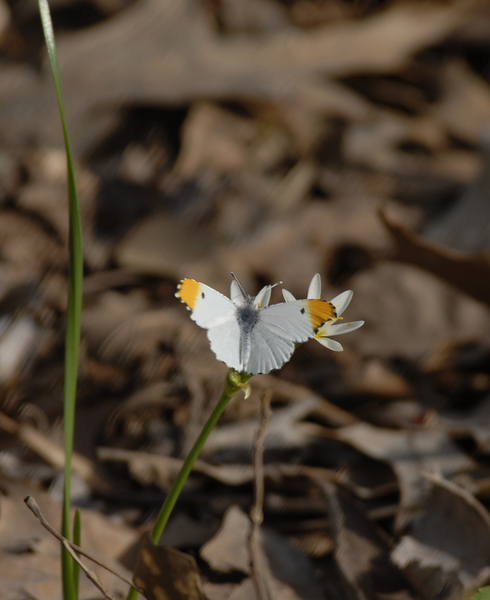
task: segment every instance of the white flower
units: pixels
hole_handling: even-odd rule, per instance
[[[319,343],[333,351],[343,351],[342,345],[335,340],[329,339],[332,336],[341,335],[360,328],[364,323],[364,321],[345,322],[336,322],[342,321],[341,316],[349,304],[353,296],[351,289],[343,292],[330,301],[334,305],[337,315],[336,319],[326,322],[318,331],[315,337]],[[309,286],[307,299],[321,299],[321,275],[317,273],[313,278]],[[283,294],[285,301],[292,301],[296,299],[288,290],[282,289]]]

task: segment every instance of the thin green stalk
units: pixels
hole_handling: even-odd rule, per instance
[[[163,532],[184,485],[210,433],[217,423],[221,415],[229,402],[244,387],[247,395],[247,383],[251,376],[244,373],[238,373],[230,368],[225,381],[225,387],[221,397],[185,460],[177,477],[158,515],[155,523],[150,533],[153,543],[157,544]],[[128,593],[127,600],[136,600],[138,596],[138,592],[135,588],[131,588]]]
[[[65,466],[62,535],[71,540],[70,521],[71,472],[74,432],[76,392],[79,355],[83,277],[83,264],[81,222],[73,161],[66,124],[61,86],[61,81],[50,12],[47,0],[38,0],[40,14],[58,102],[67,160],[68,197],[69,205],[69,265],[68,298],[65,356],[64,399],[64,436]],[[64,600],[76,600],[76,594],[72,559],[64,549],[62,549],[62,562],[63,594]]]
[[[78,508],[75,513],[74,519],[73,530],[73,542],[79,547],[81,547],[81,514]],[[74,587],[76,598],[78,600],[79,594],[79,582],[80,568],[78,564],[74,560],[73,565],[73,575]]]

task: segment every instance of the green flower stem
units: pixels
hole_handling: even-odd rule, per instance
[[[157,544],[163,532],[184,485],[210,433],[217,423],[220,417],[230,400],[242,389],[244,389],[246,398],[249,394],[249,387],[247,383],[251,376],[245,373],[239,373],[230,368],[225,381],[225,387],[222,395],[220,399],[184,462],[178,475],[157,517],[156,521],[150,534],[153,543]],[[128,593],[127,600],[136,600],[138,596],[138,592],[135,588],[131,588]]]

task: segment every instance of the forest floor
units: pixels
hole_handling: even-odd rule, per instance
[[[149,586],[163,586],[169,599],[250,600],[454,600],[467,597],[490,578],[490,2],[483,0],[215,0],[52,0],[53,15],[70,136],[74,149],[83,223],[85,276],[72,502],[82,515],[82,547],[121,574],[131,577],[141,539],[150,528],[183,460],[222,392],[227,369],[212,353],[207,337],[174,295],[179,280],[189,276],[228,295],[232,271],[250,295],[279,280],[298,298],[304,298],[314,273],[322,274],[324,300],[351,288],[354,293],[343,322],[365,320],[364,326],[339,339],[344,352],[334,352],[311,340],[301,346],[281,370],[251,378],[252,395],[235,397],[211,435],[177,505],[162,540],[197,561],[166,572],[172,553],[162,558],[167,578],[154,576]],[[61,600],[60,543],[30,514],[23,497],[34,496],[50,525],[60,528],[62,488],[62,411],[68,241],[66,167],[58,113],[35,2],[1,0],[0,23],[0,600]],[[110,595],[124,599],[128,585],[89,560]],[[250,537],[250,511],[254,503],[263,510],[264,524]],[[103,597],[82,574],[80,600]],[[254,499],[254,489],[263,479],[265,492]],[[273,290],[272,302],[282,302],[279,286]],[[266,402],[273,410],[264,423]],[[256,441],[261,422],[265,438]]]

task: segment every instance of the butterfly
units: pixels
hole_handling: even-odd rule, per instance
[[[191,318],[201,327],[206,329],[211,348],[218,359],[237,371],[252,374],[267,373],[284,365],[291,357],[297,344],[312,338],[327,321],[336,319],[336,310],[332,303],[319,299],[310,299],[296,300],[270,305],[271,289],[279,284],[265,286],[255,297],[247,295],[234,274],[229,298],[209,286],[191,279],[183,279],[179,284],[175,295],[187,306],[191,313]]]

